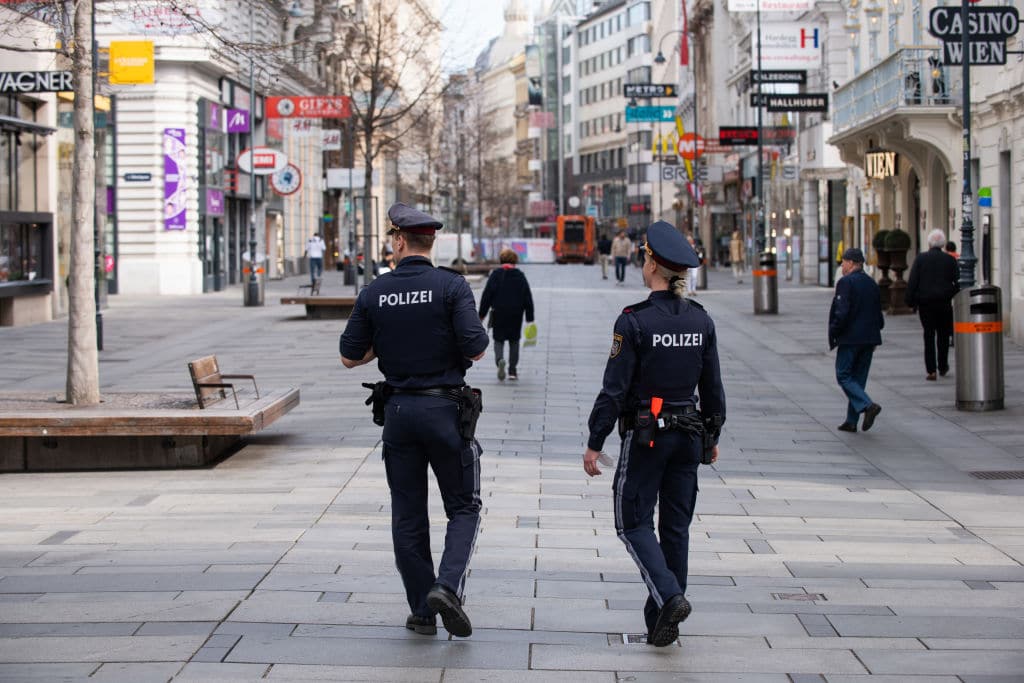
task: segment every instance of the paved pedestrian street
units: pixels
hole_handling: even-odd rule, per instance
[[[716,319],[729,411],[719,464],[701,468],[701,489],[691,535],[689,597],[695,608],[677,645],[658,650],[642,643],[644,585],[613,529],[610,471],[589,480],[580,467],[586,423],[608,353],[613,320],[621,307],[645,297],[635,268],[623,288],[602,280],[595,266],[526,266],[537,306],[539,345],[524,348],[518,383],[497,382],[491,352],[468,376],[485,394],[481,422],[483,523],[466,590],[466,608],[475,628],[470,639],[418,636],[403,627],[408,610],[391,551],[389,503],[378,438],[360,383],[378,378],[375,365],[346,372],[338,361],[339,320],[304,320],[300,307],[277,304],[304,279],[270,282],[265,308],[243,308],[239,289],[193,297],[110,297],[100,366],[103,391],[191,390],[186,361],[215,352],[226,372],[253,372],[262,387],[300,387],[302,404],[215,468],[197,470],[0,474],[0,681],[312,680],[459,683],[473,681],[542,683],[699,681],[936,683],[1024,681],[1024,480],[978,480],[973,471],[1024,471],[1024,351],[1008,344],[1005,351],[1006,411],[974,414],[954,410],[954,376],[926,383],[917,317],[888,317],[867,389],[884,410],[870,433],[838,433],[846,409],[824,338],[831,290],[781,283],[779,316],[753,316],[750,284],[736,286],[725,272],[713,272],[698,299]],[[67,321],[29,327],[0,329],[0,384],[4,391],[63,391]],[[432,489],[433,548],[441,548],[443,511]],[[342,293],[341,274],[330,272],[321,293]]]

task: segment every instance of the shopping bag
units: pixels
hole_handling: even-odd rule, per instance
[[[524,330],[524,335],[525,339],[524,346],[533,346],[537,344],[537,327],[536,323],[532,322],[527,324]]]

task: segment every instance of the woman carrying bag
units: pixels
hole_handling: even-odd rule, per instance
[[[504,356],[504,341],[509,343],[508,373],[508,380],[517,380],[517,366],[519,358],[519,346],[524,316],[527,323],[532,323],[534,319],[534,311],[531,291],[528,283],[522,272],[515,267],[519,257],[512,249],[502,249],[499,258],[501,267],[490,274],[481,298],[479,315],[481,320],[485,319],[490,311],[490,320],[488,326],[493,328],[494,348],[498,379],[502,381],[506,378],[506,364]]]

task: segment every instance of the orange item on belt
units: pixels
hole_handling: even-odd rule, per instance
[[[663,399],[659,397],[651,397],[651,410],[652,418],[656,423],[663,406]],[[648,447],[653,447],[655,441],[651,440]]]

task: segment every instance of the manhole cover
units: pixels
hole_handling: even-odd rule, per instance
[[[1024,479],[1024,470],[1019,470],[1015,471],[973,471],[969,473],[972,477],[985,480],[1009,480]]]
[[[772,593],[773,598],[778,600],[801,601],[813,602],[814,601],[826,601],[824,594],[812,593]]]

